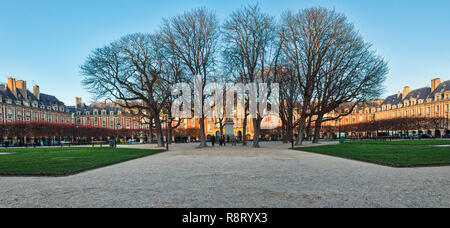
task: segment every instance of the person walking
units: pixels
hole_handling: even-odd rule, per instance
[[[215,144],[216,140],[215,136],[212,136],[211,139],[212,146],[215,147]]]

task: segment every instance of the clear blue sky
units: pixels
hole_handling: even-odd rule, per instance
[[[26,80],[30,90],[33,84],[39,84],[42,92],[55,95],[68,105],[74,104],[74,96],[81,96],[87,102],[91,96],[80,85],[81,77],[79,68],[91,50],[115,40],[128,33],[141,32],[151,32],[157,30],[163,17],[170,17],[191,8],[206,6],[216,11],[221,20],[233,10],[247,3],[252,3],[256,1],[220,0],[168,0],[164,1],[140,0],[1,0],[0,9],[0,81],[5,82],[9,76]],[[261,8],[274,16],[279,16],[281,12],[287,9],[299,9],[312,6],[322,6],[333,7],[346,14],[361,32],[365,39],[373,44],[377,51],[389,61],[391,71],[386,84],[386,95],[395,93],[406,85],[417,88],[429,85],[432,78],[440,77],[444,80],[450,79],[450,0],[334,0],[260,0]]]

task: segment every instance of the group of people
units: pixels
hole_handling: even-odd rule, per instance
[[[227,141],[229,144],[231,141],[230,136],[216,136],[218,137],[214,136],[211,136],[210,139],[212,146],[215,147],[217,141],[218,141],[220,146],[223,147],[221,146],[226,146]],[[233,140],[233,145],[235,145],[235,140]]]

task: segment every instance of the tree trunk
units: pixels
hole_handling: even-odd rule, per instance
[[[173,142],[172,137],[172,125],[170,124],[168,124],[168,138],[169,136],[168,140],[169,144],[172,144],[172,140]]]
[[[306,137],[308,140],[308,142],[311,138],[312,132],[311,133],[312,125],[312,118],[311,116],[308,120],[308,123],[306,129]]]
[[[149,141],[150,139],[149,143],[152,144],[153,144],[153,139],[154,135],[153,128],[153,119],[150,123],[150,127],[149,132],[150,130],[150,136],[149,136],[150,138]]]
[[[262,119],[259,117],[253,119],[254,132],[253,145],[254,148],[260,148],[259,139],[260,135],[261,125]]]
[[[288,143],[292,140],[294,140],[293,131],[294,130],[293,123],[293,113],[289,114],[286,125],[286,129],[285,129],[286,131],[285,135],[286,139],[286,143]]]
[[[247,120],[248,116],[245,114],[243,122],[243,146],[247,146]]]
[[[296,145],[303,145],[303,139],[304,133],[306,122],[306,115],[302,114],[300,120],[298,135],[298,137],[296,141]]]
[[[200,117],[200,133],[201,143],[199,147],[201,148],[206,147],[207,147],[207,142],[205,130],[205,120],[204,115],[201,119]]]
[[[287,125],[285,121],[281,121],[284,123],[282,123],[281,132],[284,145],[285,143],[286,145],[289,141],[288,135],[287,133],[287,129],[288,129]]]
[[[155,118],[155,124],[157,137],[157,141],[158,147],[164,147],[163,135],[163,131],[161,121],[159,118]]]
[[[321,126],[323,118],[323,116],[324,115],[320,114],[317,119],[316,121],[314,137],[313,143],[317,144],[318,142],[319,144],[320,134]]]

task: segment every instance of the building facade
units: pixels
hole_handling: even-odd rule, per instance
[[[355,136],[378,136],[382,131],[384,135],[413,134],[428,134],[438,137],[450,133],[450,80],[441,82],[440,78],[431,80],[431,86],[412,90],[407,85],[402,91],[383,99],[379,99],[365,102],[356,106],[351,114],[332,121],[324,122],[321,134],[324,137],[334,137],[339,132]],[[110,102],[95,102],[89,105],[82,102],[81,98],[76,98],[74,106],[67,106],[55,97],[41,92],[38,85],[34,85],[32,92],[28,90],[26,81],[8,78],[8,83],[0,86],[0,122],[4,125],[19,123],[26,124],[41,124],[111,130],[112,131],[132,131],[131,137],[143,141],[151,135],[150,122],[141,116],[138,111],[122,108],[118,104]],[[185,141],[193,141],[199,139],[200,118],[174,120],[171,125],[173,132],[170,136],[174,139],[183,137]],[[252,140],[254,133],[251,117],[247,121],[246,135],[244,136],[244,120],[237,117],[244,111],[235,108],[230,118],[234,123],[234,135],[240,139],[245,137]],[[221,132],[221,120],[216,117],[205,120],[206,136],[219,136]],[[265,118],[262,123],[262,130],[269,130],[280,129],[282,125],[280,118],[272,115]],[[3,141],[13,142],[33,142],[37,136],[29,137],[13,137],[5,130],[1,130]],[[274,137],[268,134],[278,134],[279,139],[282,134],[274,131],[262,131],[261,138]],[[343,112],[348,112],[353,105],[347,104],[342,107]],[[334,112],[326,115],[325,118],[337,117],[339,113]],[[163,130],[168,128],[168,123],[163,121]],[[389,127],[380,126],[383,122]],[[161,120],[167,119],[162,115]],[[415,126],[412,122],[418,122]],[[298,115],[294,120],[298,119]]]
[[[441,82],[441,78],[436,78],[431,81],[431,87],[425,87],[413,90],[408,86],[404,87],[403,92],[392,95],[381,101],[374,102],[357,107],[351,115],[342,118],[336,123],[328,123],[329,125],[345,127],[351,125],[366,124],[371,122],[382,123],[390,123],[390,126],[379,126],[387,135],[410,134],[428,134],[437,137],[450,133],[450,80]],[[346,132],[355,136],[358,132]],[[401,123],[401,126],[396,126],[395,121]]]

